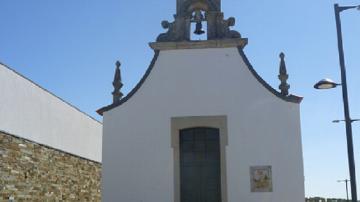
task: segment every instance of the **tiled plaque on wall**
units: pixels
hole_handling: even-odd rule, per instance
[[[251,188],[251,192],[271,192],[273,191],[272,180],[272,175],[271,166],[253,166],[251,167],[250,168]]]

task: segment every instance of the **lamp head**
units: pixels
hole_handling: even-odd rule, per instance
[[[337,87],[338,85],[342,85],[340,84],[338,84],[333,81],[334,80],[328,79],[323,79],[321,80],[314,85],[314,88],[317,89],[329,89]]]

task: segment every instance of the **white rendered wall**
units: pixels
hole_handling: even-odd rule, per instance
[[[116,201],[139,202],[167,202],[174,201],[174,187],[173,150],[171,146],[171,140],[170,121],[171,117],[193,116],[207,116],[226,115],[228,124],[228,145],[226,149],[227,188],[228,202],[304,202],[304,185],[299,104],[290,103],[282,100],[272,94],[255,79],[240,56],[236,48],[223,48],[221,49],[197,49],[161,51],[153,69],[146,81],[133,97],[122,105],[104,113],[103,178],[103,201],[107,202]],[[272,165],[273,192],[267,193],[252,193],[250,189],[250,175],[249,166]]]
[[[0,130],[38,143],[42,144],[95,161],[101,162],[102,132],[102,124],[86,115],[33,83],[0,63]]]

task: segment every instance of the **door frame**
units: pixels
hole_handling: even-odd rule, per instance
[[[177,117],[171,117],[171,146],[173,149],[173,155],[174,163],[173,161],[174,183],[174,202],[180,202],[180,141],[179,143],[180,130],[189,128],[204,127],[215,128],[219,129],[220,145],[220,161],[221,193],[221,202],[227,202],[227,192],[226,157],[226,151],[225,149],[228,144],[227,118],[227,117],[223,115],[221,116],[199,116]]]

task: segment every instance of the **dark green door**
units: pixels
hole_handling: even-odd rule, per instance
[[[221,202],[220,160],[220,148],[219,129],[198,127],[200,128],[195,128],[185,129],[180,131],[180,180],[181,202]]]

